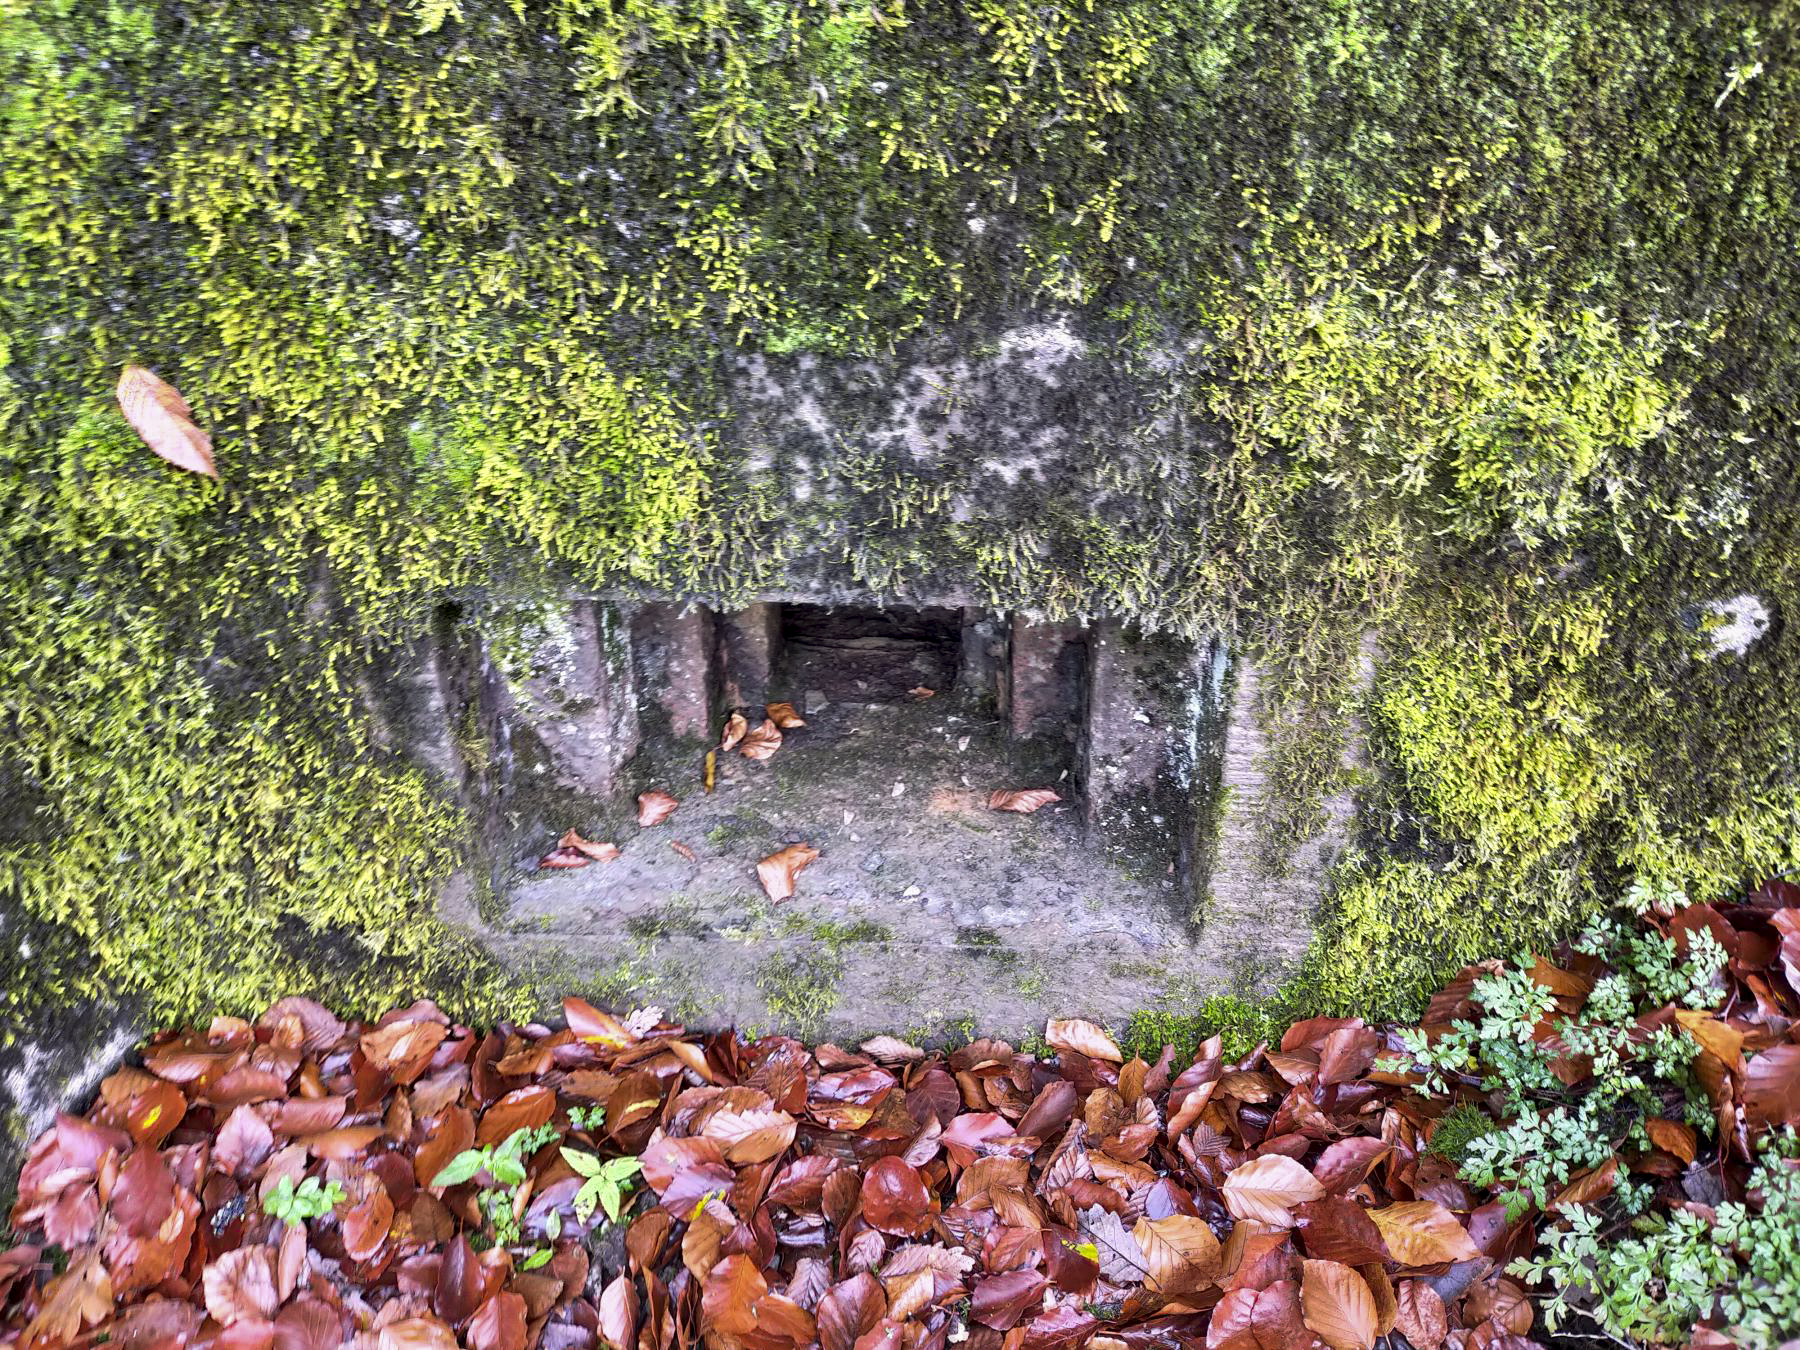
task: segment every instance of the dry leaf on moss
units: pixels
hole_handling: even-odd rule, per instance
[[[177,389],[143,366],[128,365],[123,368],[115,393],[122,413],[135,432],[154,453],[180,469],[217,479],[210,437],[193,422],[191,409]]]
[[[807,726],[806,722],[798,713],[793,704],[785,702],[767,704],[766,710],[767,716],[777,727],[785,730]]]

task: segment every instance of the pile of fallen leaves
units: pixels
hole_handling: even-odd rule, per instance
[[[1532,1248],[1543,1213],[1509,1222],[1502,1201],[1475,1193],[1426,1145],[1453,1099],[1423,1097],[1413,1076],[1378,1067],[1401,1048],[1396,1033],[1338,1017],[1304,1021],[1239,1062],[1226,1062],[1215,1037],[1190,1062],[1127,1060],[1105,1030],[1084,1021],[1051,1021],[1043,1058],[990,1039],[936,1054],[884,1036],[854,1049],[685,1031],[650,1010],[621,1019],[569,999],[565,1025],[469,1030],[425,1002],[358,1025],[297,997],[275,1005],[255,1024],[233,1019],[158,1040],[104,1082],[86,1117],[61,1116],[30,1150],[12,1223],[29,1241],[0,1256],[0,1343],[30,1347],[79,1344],[445,1350],[724,1348],[854,1350],[1114,1350],[1197,1345],[1235,1350],[1374,1346],[1495,1350],[1532,1344],[1533,1303],[1504,1267]],[[1778,1110],[1797,1118],[1793,1036],[1800,957],[1800,892],[1768,891],[1739,910],[1687,909],[1676,924],[1711,928],[1732,954],[1730,1000],[1689,1028],[1719,1063],[1707,1073],[1725,1144],[1701,1148],[1666,1131],[1653,1152],[1617,1161],[1665,1187],[1664,1204],[1687,1204],[1680,1183],[1697,1168],[1741,1198],[1751,1135]],[[1537,968],[1576,1007],[1596,972],[1566,962]],[[1434,1004],[1434,1017],[1458,1013],[1471,971]],[[614,1223],[593,1202],[595,1176],[604,1176]]]

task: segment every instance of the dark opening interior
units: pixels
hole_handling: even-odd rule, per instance
[[[833,702],[876,702],[903,699],[914,689],[927,688],[942,696],[955,685],[962,644],[962,612],[953,608],[888,608],[786,604],[781,607],[781,638],[791,690],[816,690]]]

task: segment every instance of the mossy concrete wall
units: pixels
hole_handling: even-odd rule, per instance
[[[1316,826],[1341,773],[1340,727],[1365,714],[1375,770],[1305,978],[1315,1004],[1393,1011],[1462,959],[1548,935],[1635,873],[1715,894],[1796,858],[1796,446],[1796,15],[1792,4],[1388,0],[1297,7],[1273,0],[816,4],[803,0],[316,0],[284,5],[50,1],[0,10],[0,777],[8,789],[0,877],[8,910],[58,936],[6,974],[10,1009],[120,988],[167,1015],[255,1006],[308,972],[317,992],[361,1010],[428,986],[468,1014],[535,1006],[429,916],[477,832],[467,800],[397,752],[373,713],[385,673],[449,606],[476,626],[513,604],[622,586],[734,605],[820,575],[890,598],[954,578],[976,604],[1057,619],[1105,613],[1191,637],[1216,632],[1257,665],[1285,827]],[[177,476],[130,436],[108,393],[127,360],[178,383],[218,446],[219,484]],[[1767,629],[1740,654],[1713,652],[1714,601],[1757,596]],[[1367,700],[1358,693],[1356,649],[1374,629],[1385,653]]]

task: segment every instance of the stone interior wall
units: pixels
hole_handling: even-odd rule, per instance
[[[957,707],[1000,723],[1017,780],[1055,786],[1072,801],[1091,844],[1130,876],[1163,877],[1196,944],[1234,957],[1255,946],[1258,985],[1292,966],[1305,946],[1329,868],[1348,840],[1352,804],[1346,795],[1329,804],[1327,829],[1309,839],[1261,839],[1268,748],[1258,717],[1259,670],[1232,660],[1223,641],[1147,635],[1116,619],[1054,624],[968,605],[952,594],[934,612],[957,616],[955,672],[947,697]],[[727,712],[785,698],[806,714],[826,699],[784,649],[784,609],[789,632],[821,598],[793,591],[728,612],[662,599],[572,594],[479,623],[447,615],[434,640],[418,647],[387,715],[422,763],[448,778],[488,823],[484,841],[497,886],[515,862],[518,801],[546,792],[619,802],[650,784],[633,771],[652,748],[700,750],[714,742]],[[854,616],[875,610],[818,606],[817,613],[838,618],[846,653],[882,640],[854,636]],[[1344,752],[1360,764],[1360,743]]]

